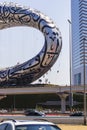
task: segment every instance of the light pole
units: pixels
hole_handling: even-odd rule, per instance
[[[83,80],[84,88],[84,125],[86,125],[86,94],[85,81],[86,75],[85,70],[86,72],[85,65],[85,46],[86,38],[83,38],[83,70],[84,76]]]
[[[72,112],[73,101],[72,97],[73,99],[72,95],[72,91],[71,82],[71,22],[68,18],[69,28],[69,57],[70,69],[70,100],[69,98],[70,104],[70,112]]]
[[[15,94],[13,97],[13,109],[15,112]]]

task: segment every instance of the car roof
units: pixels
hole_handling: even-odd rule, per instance
[[[15,121],[15,125],[30,124],[41,124],[48,125],[46,124],[50,125],[53,125],[53,123],[45,121],[29,121],[25,120],[21,120],[16,122]]]
[[[32,125],[36,124],[39,125],[37,124],[41,125],[39,124],[50,125],[54,125],[54,123],[44,120],[46,119],[41,119],[27,120],[19,120],[9,119],[5,119],[0,122],[1,123],[12,123],[12,122],[16,125],[25,125],[23,124],[27,125],[31,124],[30,125],[34,124]]]

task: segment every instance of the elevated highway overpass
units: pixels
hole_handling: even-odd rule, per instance
[[[44,85],[38,87],[38,86],[31,87],[33,86],[19,87],[21,86],[15,87],[11,87],[11,85],[9,89],[9,87],[7,88],[0,88],[0,99],[1,99],[7,96],[8,95],[13,95],[28,94],[56,94],[60,97],[61,101],[61,112],[64,113],[65,113],[66,109],[66,98],[70,93],[70,86],[60,86],[54,85],[56,86],[49,85],[51,86],[47,85],[49,86],[42,86]],[[79,93],[84,93],[84,86],[71,86],[71,89],[73,93],[77,93],[81,94]],[[87,92],[87,86],[85,86],[86,90],[86,94]]]
[[[14,95],[17,94],[15,95],[19,94],[17,95],[22,94],[45,94],[50,93],[48,94],[55,93],[55,94],[58,93],[63,92],[61,93],[65,92],[70,93],[70,86],[56,86],[58,85],[52,86],[53,85],[49,86],[43,86],[43,84],[41,88],[41,85],[39,88],[38,86],[34,87],[28,87],[30,86],[23,87],[17,86],[19,87],[13,87],[13,86],[9,88],[10,87],[6,88],[0,88],[0,95]],[[76,93],[74,92],[83,93],[84,91],[84,87],[82,86],[71,86],[71,87],[72,92]],[[86,94],[87,92],[87,86],[85,87],[86,89]]]

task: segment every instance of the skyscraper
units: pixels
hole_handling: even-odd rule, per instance
[[[71,17],[72,25],[71,23],[72,29],[72,72],[71,70],[72,74],[72,85],[83,85],[84,81],[84,64],[85,66],[85,82],[87,85],[87,75],[86,77],[87,73],[87,0],[71,0]]]

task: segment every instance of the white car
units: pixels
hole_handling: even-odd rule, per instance
[[[0,123],[0,130],[61,130],[58,126],[53,123],[47,121],[41,120],[31,120],[33,121],[29,120],[20,120],[8,119],[4,119],[6,120],[2,120]]]

